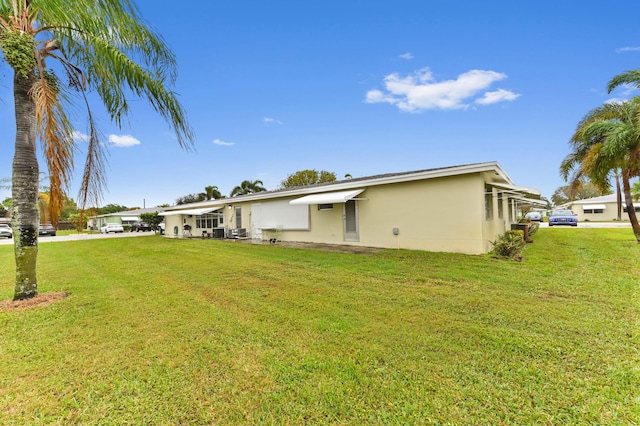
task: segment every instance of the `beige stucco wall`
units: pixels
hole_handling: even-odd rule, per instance
[[[344,241],[344,204],[335,204],[332,210],[318,210],[317,205],[310,205],[310,231],[283,231],[278,237],[284,241],[301,241],[323,243],[452,252],[477,254],[489,252],[489,241],[494,234],[504,232],[504,221],[496,224],[485,221],[484,198],[484,181],[481,175],[475,174],[369,187],[357,197],[357,203],[359,227],[359,241]],[[397,236],[393,234],[394,227],[400,231]],[[270,233],[265,233],[264,238],[268,238]]]
[[[178,236],[182,236],[182,215],[172,215],[170,216],[165,216],[165,235],[168,237]],[[174,235],[174,227],[177,227],[177,231]],[[195,217],[193,220],[193,226],[195,226]]]

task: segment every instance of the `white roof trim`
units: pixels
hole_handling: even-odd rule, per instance
[[[179,210],[167,211],[159,213],[159,216],[182,215],[193,215],[197,216],[212,212],[221,209],[225,206],[217,206],[215,207],[210,207],[195,209],[189,209]]]
[[[583,205],[582,206],[583,210],[598,209],[605,209],[608,207],[604,204],[585,204]]]
[[[364,189],[359,189],[355,190],[314,194],[301,197],[290,201],[289,204],[294,205],[326,204],[341,203],[345,203],[349,200],[355,197],[364,191]]]

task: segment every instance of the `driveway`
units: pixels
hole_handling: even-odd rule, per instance
[[[106,238],[122,238],[135,237],[150,236],[157,235],[152,230],[147,232],[131,232],[103,234],[98,233],[92,234],[78,234],[76,233],[67,235],[51,236],[41,236],[37,239],[39,243],[57,242],[67,241],[88,240]],[[3,238],[0,241],[0,245],[4,245],[13,244],[13,239]]]

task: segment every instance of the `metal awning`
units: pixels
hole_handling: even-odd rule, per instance
[[[289,201],[289,204],[294,205],[328,204],[339,203],[345,203],[349,200],[352,199],[364,191],[364,189],[355,189],[357,190],[342,191],[309,195]]]
[[[520,186],[513,185],[502,183],[492,182],[488,182],[488,185],[494,186],[514,193],[527,194],[537,196],[542,195],[538,189]]]
[[[193,215],[197,216],[205,214],[222,209],[225,206],[217,206],[215,207],[210,207],[194,209],[175,210],[169,211],[160,212],[158,216],[184,215]]]
[[[583,211],[584,210],[601,209],[603,210],[606,209],[606,205],[604,204],[586,204],[582,206]]]

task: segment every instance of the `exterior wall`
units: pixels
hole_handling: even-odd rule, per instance
[[[567,207],[577,214],[579,221],[613,221],[617,220],[617,202],[608,202],[604,203],[592,203],[595,204],[603,204],[607,206],[603,213],[584,213],[583,206],[587,206],[590,204],[581,204],[575,203]],[[621,215],[621,221],[629,221],[629,215],[624,211],[625,205],[623,201],[623,209]],[[633,204],[638,205],[638,202]]]
[[[359,227],[359,241],[351,242],[344,242],[344,204],[334,204],[332,210],[318,210],[318,205],[310,205],[310,231],[282,231],[278,238],[284,241],[298,241],[335,244],[342,244],[388,248],[397,248],[477,254],[488,252],[486,233],[495,232],[491,226],[485,228],[484,193],[484,182],[480,174],[450,177],[369,187],[357,197],[357,203]],[[263,238],[270,238],[270,233],[264,232]],[[398,228],[399,232],[397,236],[393,233],[394,228]],[[499,231],[504,233],[504,223]]]
[[[169,216],[165,216],[165,236],[169,237],[180,236],[182,235],[183,226],[182,221],[182,215],[171,215]]]

